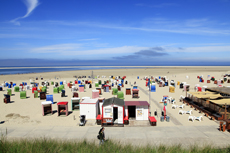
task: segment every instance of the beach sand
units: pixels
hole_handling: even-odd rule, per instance
[[[188,114],[180,115],[178,113],[180,109],[171,109],[172,104],[168,104],[167,109],[167,115],[171,117],[170,122],[160,122],[160,113],[163,108],[163,104],[159,103],[164,94],[176,99],[176,104],[181,106],[183,102],[179,102],[180,95],[185,96],[185,92],[176,84],[175,93],[169,93],[169,86],[162,87],[156,86],[156,92],[150,92],[150,97],[148,88],[144,85],[146,81],[142,78],[146,76],[148,77],[152,76],[156,77],[161,76],[166,76],[170,84],[170,80],[185,82],[190,85],[190,91],[194,91],[195,84],[200,84],[200,86],[217,87],[213,82],[207,84],[207,75],[213,76],[217,79],[223,79],[223,75],[230,72],[230,67],[225,66],[219,67],[162,67],[139,69],[116,69],[94,70],[66,71],[58,72],[38,73],[26,74],[4,75],[0,75],[0,82],[3,83],[4,81],[16,83],[18,85],[22,82],[26,82],[30,85],[30,78],[41,85],[41,82],[45,81],[52,82],[50,81],[58,82],[66,80],[66,82],[77,80],[73,76],[86,76],[88,77],[79,80],[87,80],[89,76],[93,73],[94,76],[106,76],[106,78],[93,79],[93,84],[91,89],[87,87],[84,92],[78,92],[80,97],[92,97],[92,90],[96,89],[94,83],[100,80],[108,80],[110,75],[117,76],[125,76],[128,82],[127,86],[126,83],[122,89],[125,94],[125,88],[131,88],[131,85],[136,81],[139,88],[139,99],[134,99],[129,95],[125,95],[125,101],[135,100],[138,101],[146,101],[150,103],[150,109],[151,115],[154,115],[154,111],[158,110],[157,126],[176,126],[180,125],[185,126],[189,126],[216,125],[218,128],[218,122],[211,120],[188,106],[186,106],[183,110],[193,110],[193,116],[203,116],[204,120],[201,122],[198,121],[194,122],[188,122]],[[42,116],[42,109],[41,102],[46,100],[40,100],[40,98],[35,98],[31,90],[26,90],[28,99],[20,99],[20,93],[16,92],[12,89],[11,103],[7,104],[3,103],[4,94],[6,94],[8,88],[4,87],[0,93],[0,98],[2,101],[0,104],[0,121],[4,122],[0,126],[10,127],[11,126],[23,127],[42,126],[78,126],[79,122],[79,111],[74,111],[72,112],[70,108],[72,95],[71,89],[65,84],[65,89],[67,97],[61,97],[61,93],[57,94],[53,94],[53,88],[52,84],[48,88],[48,94],[52,94],[54,95],[54,102],[69,101],[68,105],[70,114],[64,117],[58,117],[57,112],[50,116]],[[110,92],[106,93],[102,91],[102,95],[99,97],[109,98],[113,97],[111,89]],[[200,83],[196,76],[204,75],[204,83]],[[53,111],[57,111],[57,104],[53,104]],[[101,126],[92,123],[86,126]],[[224,82],[223,86],[230,86],[230,84]],[[138,75],[141,79],[136,79]],[[38,80],[34,79],[38,76]],[[42,76],[44,80],[40,80]]]

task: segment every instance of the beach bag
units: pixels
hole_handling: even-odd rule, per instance
[[[100,139],[100,136],[98,135],[97,134],[97,138]]]

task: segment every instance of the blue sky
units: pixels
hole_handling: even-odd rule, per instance
[[[151,65],[164,61],[170,64],[180,61],[183,63],[212,63],[230,65],[229,59],[230,55],[230,0],[118,0],[47,0],[0,0],[0,44],[1,60],[8,59],[35,59],[56,60],[87,61],[104,60],[111,62],[138,65],[144,64]]]

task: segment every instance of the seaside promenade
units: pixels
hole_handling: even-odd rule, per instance
[[[142,146],[146,145],[157,146],[162,144],[168,146],[181,144],[181,146],[186,148],[192,145],[197,145],[201,147],[204,145],[209,145],[215,147],[219,147],[223,148],[230,144],[230,132],[221,132],[217,130],[218,126],[182,126],[178,125],[173,127],[106,127],[105,130],[106,139],[114,140],[123,144],[130,144],[136,146]],[[64,141],[80,141],[85,140],[97,143],[98,141],[96,137],[100,128],[101,127],[90,126],[82,127],[74,126],[76,127],[64,126],[52,126],[20,127],[6,127],[2,124],[0,127],[1,133],[9,140],[20,139],[42,138],[46,138]]]

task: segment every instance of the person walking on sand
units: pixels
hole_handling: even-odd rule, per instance
[[[99,145],[104,144],[105,138],[105,133],[104,132],[105,128],[103,127],[102,127],[99,132],[99,136],[100,140]]]

